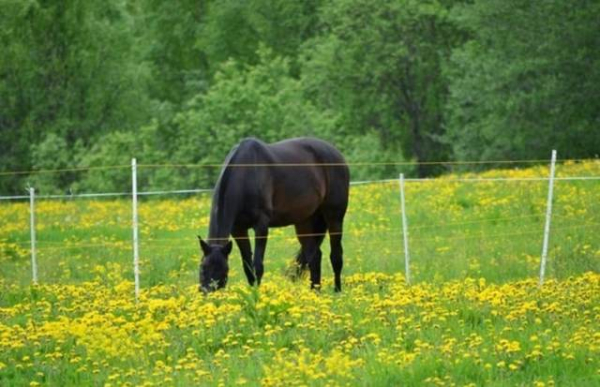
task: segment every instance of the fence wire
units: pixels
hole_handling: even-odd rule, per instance
[[[442,243],[452,241],[509,239],[515,247],[515,238],[529,238],[533,235],[541,236],[542,221],[544,214],[533,214],[487,218],[464,221],[411,225],[409,229],[411,242],[422,243]],[[520,221],[529,219],[540,219],[539,227],[530,225],[519,232],[495,233],[484,232],[467,235],[437,235],[433,237],[421,236],[423,231],[431,231],[491,223]],[[51,241],[37,240],[39,251],[58,251],[66,249],[98,248],[132,250],[131,240],[88,241]],[[550,177],[445,177],[433,179],[425,178],[409,178],[404,180],[409,183],[431,183],[442,184],[493,182],[548,182]],[[400,241],[404,234],[401,228],[391,227],[385,230],[377,229],[359,229],[347,228],[343,234],[354,243],[365,244],[372,244],[378,241]],[[173,249],[191,249],[195,235],[188,238],[149,238],[141,244],[142,248],[156,246],[168,246]],[[35,199],[63,199],[117,197],[132,197],[132,192],[109,192],[107,193],[83,193],[60,195],[38,195]],[[428,164],[461,164],[546,162],[549,160],[514,160],[512,161],[403,163],[354,163],[349,165],[405,165]],[[182,189],[157,191],[137,192],[138,196],[195,194],[200,193],[210,193],[213,189]],[[552,234],[567,230],[594,230],[600,227],[600,223],[586,222],[586,223],[551,226]],[[294,241],[299,237],[310,237],[326,235],[327,233],[311,233],[299,235],[271,234],[265,237],[248,236],[241,239],[259,239],[263,238]],[[600,176],[565,176],[553,178],[554,180],[567,182],[588,181],[600,181]],[[351,186],[377,184],[398,184],[398,179],[352,181]],[[141,164],[139,168],[188,167],[222,167],[222,165],[161,165]],[[128,166],[89,168],[37,171],[41,173],[65,172],[79,170],[129,168]],[[553,213],[552,220],[573,219],[573,215]],[[0,197],[0,200],[11,200],[30,199],[29,195]],[[281,164],[288,167],[303,166],[307,164]],[[596,205],[586,205],[585,210],[597,209]],[[233,165],[239,167],[262,166],[260,165]],[[463,244],[465,258],[469,247]],[[400,256],[401,248],[393,247]],[[521,186],[521,197],[525,196],[523,186]],[[26,245],[31,242],[18,242],[15,244]],[[428,250],[435,249],[435,246],[427,246]],[[322,164],[330,166],[339,166],[339,164]],[[123,222],[127,227],[131,227],[131,223]],[[483,250],[480,241],[479,250]],[[575,160],[560,160],[564,162]]]
[[[476,160],[454,161],[402,161],[380,162],[358,162],[336,163],[255,163],[250,164],[234,163],[226,166],[234,168],[263,167],[291,167],[314,166],[337,167],[346,165],[350,167],[385,166],[408,166],[431,165],[500,165],[523,164],[543,164],[549,161],[546,159],[524,159],[520,160]],[[103,170],[108,170],[127,169],[131,168],[131,164],[116,164],[118,165],[102,166],[73,167],[50,169],[35,169],[12,171],[0,171],[0,176],[28,175],[94,171]],[[221,163],[185,164],[170,163],[148,164],[137,164],[137,168],[144,169],[186,168],[188,169],[221,168],[225,165]],[[599,162],[599,159],[556,159],[557,163]]]

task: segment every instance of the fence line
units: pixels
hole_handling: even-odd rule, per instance
[[[524,159],[522,160],[487,160],[443,161],[409,161],[387,162],[358,162],[336,163],[280,163],[258,164],[229,164],[228,167],[263,167],[267,166],[284,167],[319,166],[341,166],[346,165],[350,167],[355,166],[407,166],[430,165],[475,165],[498,164],[529,164],[544,163],[549,160],[543,159]],[[106,170],[125,169],[130,167],[130,165],[122,164],[121,165],[101,166],[77,167],[50,169],[10,171],[0,171],[0,176],[45,174],[71,172],[81,172],[99,170]],[[191,164],[168,164],[137,164],[138,168],[152,169],[163,168],[221,168],[225,165],[221,163]],[[571,162],[596,162],[600,161],[599,159],[588,159],[560,159],[556,161],[562,163]]]
[[[548,161],[547,159],[523,159],[521,160],[494,160],[450,161],[408,161],[386,162],[357,162],[335,163],[236,163],[228,164],[227,167],[239,167],[243,168],[252,167],[265,167],[269,166],[282,167],[320,166],[400,166],[435,165],[474,165],[497,164],[527,164],[544,163]],[[138,164],[142,168],[212,168],[223,167],[224,164],[212,163],[206,164]],[[596,161],[598,159],[562,159],[556,161],[561,163],[572,162]]]
[[[491,239],[497,239],[509,237],[527,236],[541,234],[539,230],[524,231],[512,233],[500,233],[496,234],[480,233],[475,235],[461,236],[441,236],[421,238],[419,237],[411,238],[412,241],[426,242],[440,242],[454,240]],[[81,243],[73,244],[61,242],[42,241],[38,241],[38,244],[60,244],[60,246],[37,246],[36,250],[43,251],[93,247],[118,248],[132,250],[132,246],[127,245],[130,240],[124,241],[108,241],[104,243]],[[183,242],[192,240],[195,238],[156,238],[144,242],[145,245],[163,245],[168,243]],[[580,224],[554,227],[553,230],[566,230],[575,229],[596,228],[600,227],[600,223],[586,223]],[[403,235],[401,229],[395,228],[386,230],[374,230],[366,231],[366,233],[372,233],[394,235]],[[267,239],[279,239],[295,241],[298,236],[276,235],[269,235]],[[313,234],[301,234],[301,236],[320,236],[326,234],[320,233]],[[343,234],[348,237],[352,237],[352,233],[346,230]],[[187,246],[172,246],[172,248],[190,248]],[[241,238],[251,240],[255,238],[250,236],[246,238]],[[22,244],[29,244],[29,242],[25,242]],[[258,237],[260,239],[266,237]]]
[[[343,235],[347,237],[352,237],[358,230],[361,234],[383,234],[403,236],[403,228],[389,228],[384,230],[360,230],[354,229],[331,233],[308,233],[289,235],[278,234],[265,236],[252,236],[237,238],[250,240],[259,239],[276,239],[295,240],[299,237],[305,237],[333,235]],[[128,240],[109,240],[104,242],[92,243],[74,243],[67,241],[50,241],[38,240],[36,244],[49,245],[58,245],[68,248],[97,247],[125,247],[119,245],[131,242]],[[442,236],[422,238],[412,238],[412,240],[419,241],[430,241],[468,239],[478,238],[482,236],[485,238],[537,234],[540,230],[505,234],[485,234],[471,235],[467,237]],[[470,224],[483,223],[500,219],[512,220],[531,217],[540,217],[544,215],[534,215],[530,216],[484,219],[480,221],[448,223],[438,223],[434,225],[411,227],[411,230],[418,230],[440,228],[445,228],[449,226],[458,226],[466,224]],[[600,226],[600,223],[586,223],[582,224],[554,227],[553,230],[560,230],[582,228],[592,228]],[[178,242],[189,241],[191,238],[153,238],[148,242]],[[28,245],[30,242],[12,242],[16,245]],[[43,247],[39,249],[56,249],[60,248],[59,246]],[[217,238],[211,239],[224,241],[232,239],[232,237],[228,238]],[[557,217],[565,218],[569,216],[559,216],[552,214],[553,218]]]
[[[14,171],[0,171],[0,176],[20,175],[43,174],[59,173],[70,172],[79,172],[95,170],[124,169],[130,167],[127,165],[115,165],[111,166],[102,166],[80,167],[76,167],[57,169],[28,170]]]
[[[543,213],[536,215],[527,215],[511,217],[495,218],[488,218],[464,222],[459,222],[437,223],[425,226],[413,226],[410,230],[424,230],[455,227],[472,224],[479,224],[483,223],[524,219],[539,217],[544,217]],[[131,240],[112,240],[96,243],[79,243],[79,240],[75,244],[70,241],[56,241],[36,240],[37,245],[59,245],[68,248],[99,247],[124,247],[119,245],[125,243],[129,243]],[[268,239],[276,239],[280,238],[285,239],[295,240],[298,236],[303,237],[327,235],[327,233],[311,233],[309,234],[301,234],[292,236],[271,234],[266,237],[258,237]],[[389,228],[384,230],[362,230],[361,233],[372,234],[397,234],[403,237],[402,228]],[[189,241],[189,238],[158,238],[149,240],[152,242],[160,241],[169,242],[176,242]],[[595,227],[600,224],[592,223],[583,225],[569,226],[563,226],[555,228],[559,230],[571,228],[580,228],[588,226]],[[412,239],[417,241],[446,239],[459,239],[459,237],[433,237],[431,238],[418,238]],[[351,237],[351,235],[358,230],[348,229],[343,231],[343,235]],[[571,216],[553,214],[553,218],[567,218]],[[31,242],[11,242],[16,245],[29,245]],[[539,231],[526,232],[518,235],[528,235],[532,233],[538,233]],[[42,247],[39,249],[57,249],[61,247]],[[487,234],[491,237],[496,236],[503,236],[503,234]],[[251,236],[239,239],[247,239],[251,240],[256,237]],[[332,233],[335,235],[340,233]]]
[[[555,180],[569,181],[600,180],[600,176],[576,176],[555,178],[556,151],[552,151],[549,177],[503,178],[460,177],[436,179],[421,178],[405,179],[402,173],[399,179],[400,189],[402,224],[402,234],[404,242],[404,253],[406,282],[410,284],[410,274],[408,240],[408,227],[405,207],[404,182],[434,182],[438,183],[459,182],[524,181],[549,181],[549,186],[543,246],[540,264],[540,274],[539,285],[543,284],[550,232],[550,223],[552,215],[553,189]],[[90,193],[63,195],[39,195],[40,199],[52,199],[82,197],[103,197],[126,196],[132,195],[133,258],[135,282],[135,297],[137,302],[139,294],[139,256],[137,204],[138,196],[208,192],[213,190],[205,189],[160,191],[137,192],[137,169],[141,167],[146,168],[185,167],[223,167],[223,164],[186,165],[167,164],[163,165],[155,164],[138,165],[135,158],[131,159],[132,189],[131,193]],[[358,165],[368,166],[379,165],[431,165],[436,164],[459,165],[473,164],[545,162],[547,160],[504,160],[506,161],[450,162],[424,162],[418,163],[412,162],[390,163],[297,163],[275,164],[230,164],[226,167],[241,167],[239,168],[274,166],[296,167],[317,166],[327,166],[336,167]],[[0,197],[0,200],[21,199],[30,198],[31,252],[33,283],[37,283],[37,271],[35,238],[34,203],[35,194],[33,188],[29,188],[29,196],[12,196]],[[440,240],[458,239],[458,240],[491,238],[524,235],[538,233],[537,229],[535,232],[525,232],[488,235],[482,233],[478,235],[458,237],[419,239],[414,240]],[[105,167],[74,168],[55,170],[28,171],[32,173],[45,173],[123,168],[124,166]],[[396,178],[383,180],[357,181],[350,183],[354,185],[358,185],[395,182]],[[309,237],[326,235],[328,233],[307,233],[291,237],[283,235],[276,236],[294,240],[299,237]],[[584,225],[564,227],[565,228],[592,227],[600,226],[596,223],[589,223]],[[248,236],[241,239],[266,239],[270,236]],[[210,241],[231,240],[229,236],[223,238],[211,238]],[[18,171],[11,174],[26,174],[26,171]],[[330,235],[341,235],[341,232],[330,233]],[[371,230],[371,232],[383,233],[381,230]],[[1,176],[12,172],[0,172]]]
[[[506,217],[486,218],[462,222],[453,222],[437,223],[421,226],[412,226],[410,230],[422,230],[443,228],[464,226],[465,225],[477,224],[495,222],[502,222],[534,218],[540,218],[544,216],[544,214],[533,214],[531,215],[525,215]],[[37,240],[37,244],[59,244],[63,245],[67,242],[67,247],[75,247],[79,246],[86,247],[94,247],[107,246],[107,244],[86,244],[68,245],[68,241],[53,241]],[[380,233],[396,233],[402,229],[390,228],[385,230],[373,230],[363,231],[361,232],[371,233],[375,232]],[[557,214],[553,214],[552,218],[563,218],[561,219],[572,217],[571,215]],[[13,244],[20,245],[27,245],[31,242],[13,242]],[[598,209],[598,206],[591,205],[586,207],[586,209]],[[355,230],[345,230],[344,234],[348,235]],[[178,239],[174,238],[169,240],[182,241],[188,239]],[[312,236],[312,234],[301,234],[301,236]],[[110,243],[118,243],[121,241],[107,241]],[[101,226],[105,226],[109,223],[102,223]],[[132,225],[127,224],[127,228]],[[269,236],[273,238],[278,236]]]
[[[82,198],[105,197],[118,197],[131,196],[132,192],[114,192],[112,193],[92,193],[53,195],[37,195],[37,199],[65,199]],[[164,195],[173,194],[184,194],[195,193],[212,192],[214,189],[183,189],[185,190],[157,191],[138,192],[137,195],[140,196]],[[28,196],[22,195],[16,196],[0,196],[0,200],[16,200],[29,198]]]
[[[544,214],[533,214],[529,215],[523,215],[507,217],[483,218],[469,221],[436,223],[418,226],[412,226],[410,230],[423,230],[445,228],[449,228],[475,224],[489,223],[494,222],[505,222],[525,219],[540,218],[544,216]],[[363,231],[361,232],[371,233],[375,232],[380,233],[393,233],[402,232],[402,230],[397,228],[390,228],[385,230],[373,230]],[[53,241],[37,240],[37,244],[59,244],[63,245],[69,241]],[[107,244],[79,244],[76,246],[88,247],[94,247],[107,246]],[[551,217],[563,219],[571,217],[573,215],[557,214],[553,213]],[[585,209],[597,209],[600,207],[596,205],[588,205]],[[27,245],[31,242],[13,242],[13,244],[20,245]],[[347,235],[355,230],[347,230],[343,233]],[[121,241],[106,241],[109,243],[118,243]],[[314,236],[311,234],[301,234],[301,236]],[[109,223],[102,223],[101,226],[105,226]],[[171,239],[183,241],[187,239]],[[131,227],[131,225],[127,223],[127,227]],[[278,237],[272,235],[269,237]],[[74,246],[67,246],[70,247],[76,247]]]
[[[112,242],[100,243],[92,243],[70,244],[62,244],[59,246],[53,245],[55,246],[47,246],[37,247],[37,251],[54,250],[84,248],[96,247],[109,248],[121,248],[129,250],[132,250],[132,246],[123,246],[123,244],[129,245],[132,242],[129,240],[127,241]]]
[[[548,181],[551,179],[548,177],[532,177],[528,178],[408,178],[404,181],[411,182],[479,182],[486,182],[509,181],[519,182],[524,181]],[[555,181],[559,180],[562,181],[571,181],[594,180],[600,180],[600,176],[575,176],[571,177],[556,177],[552,179]]]
[[[415,238],[412,240],[419,241],[431,241],[454,240],[484,239],[494,239],[506,237],[512,237],[516,236],[527,235],[540,234],[540,230],[532,231],[526,231],[515,233],[489,234],[485,234],[483,233],[475,235],[455,237],[445,237],[437,236],[439,237],[421,238]],[[587,223],[583,224],[558,227],[555,227],[554,230],[578,229],[583,228],[595,228],[600,227],[600,223]]]
[[[434,178],[404,178],[405,182],[419,183],[432,182],[440,183],[463,182],[494,182],[502,181],[506,182],[529,181],[549,181],[550,177],[534,177],[530,178]],[[105,197],[118,197],[131,196],[131,192],[109,192],[107,193],[88,193],[74,194],[36,195],[36,199],[65,199],[82,198]],[[144,191],[136,193],[139,196],[149,196],[178,194],[207,193],[214,191],[210,189],[186,189],[176,190]],[[600,180],[600,176],[574,176],[570,177],[555,177],[553,181],[593,181]],[[373,180],[357,181],[349,182],[351,186],[378,184],[396,183],[399,179],[383,179],[379,180]],[[29,199],[29,195],[16,195],[12,196],[0,196],[0,200],[20,200]]]
[[[36,243],[36,251],[60,250],[69,249],[92,248],[98,247],[118,249],[133,250],[133,246],[127,246],[128,240],[113,240],[96,243],[76,243],[61,241],[43,241],[38,240]],[[420,237],[412,238],[413,241],[422,242],[440,242],[452,240],[495,239],[510,237],[527,236],[539,234],[539,230],[535,230],[513,233],[505,233],[497,234],[481,233],[476,235],[462,236],[456,236]],[[417,230],[448,227],[476,223],[483,223],[491,221],[504,220],[513,220],[522,218],[539,217],[543,215],[531,215],[527,216],[483,219],[478,221],[446,223],[440,223],[433,225],[412,227],[411,230]],[[194,238],[158,238],[146,241],[144,245],[164,245],[169,243],[184,242],[192,240]],[[387,239],[391,239],[389,235],[398,235],[403,238],[404,234],[403,229],[395,228],[390,228],[385,230],[373,230],[361,231],[361,234],[388,234]],[[595,228],[600,227],[600,223],[587,223],[583,224],[554,227],[553,230],[559,230],[589,228]],[[297,236],[279,235],[272,234],[265,238],[271,239],[296,240]],[[300,234],[301,237],[316,236],[327,235],[322,233],[313,233],[309,234]],[[352,237],[355,230],[347,230],[342,233],[348,237]],[[30,242],[14,242],[15,245],[25,245],[30,244]],[[565,218],[569,216],[553,214],[553,217]],[[169,248],[189,248],[189,246],[172,246]],[[255,238],[249,236],[247,239],[251,240]],[[37,278],[37,272],[34,277]]]

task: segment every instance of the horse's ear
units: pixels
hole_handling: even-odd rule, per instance
[[[211,249],[209,245],[198,235],[200,246],[205,256],[210,254]]]
[[[230,239],[225,246],[224,245],[223,251],[225,255],[226,256],[227,256],[231,253],[232,249],[232,242]]]

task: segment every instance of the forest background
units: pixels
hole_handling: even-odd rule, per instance
[[[253,136],[269,141],[308,134],[327,139],[340,148],[350,162],[386,163],[391,161],[512,160],[549,159],[550,149],[559,149],[561,158],[594,158],[600,151],[600,1],[436,0],[311,0],[305,1],[237,0],[205,1],[111,0],[0,0],[0,173],[0,194],[22,193],[28,183],[42,193],[127,190],[131,182],[128,170],[77,171],[88,167],[128,165],[132,156],[143,164],[220,164],[231,147],[244,137]],[[140,174],[140,183],[145,189],[178,188],[211,188],[219,168],[151,168]],[[394,165],[371,165],[353,170],[353,178],[391,177]],[[445,166],[416,163],[409,172],[416,176],[431,176],[445,172]],[[31,171],[69,169],[61,174],[27,173]]]

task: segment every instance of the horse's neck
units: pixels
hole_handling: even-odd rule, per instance
[[[225,243],[231,234],[239,211],[242,209],[245,193],[241,192],[247,188],[246,183],[249,174],[252,174],[253,169],[228,168],[230,164],[255,164],[258,162],[257,157],[257,147],[262,146],[255,140],[250,139],[242,141],[238,146],[233,148],[226,158],[223,169],[220,174],[213,198],[209,228],[209,239],[213,239],[217,243]]]

